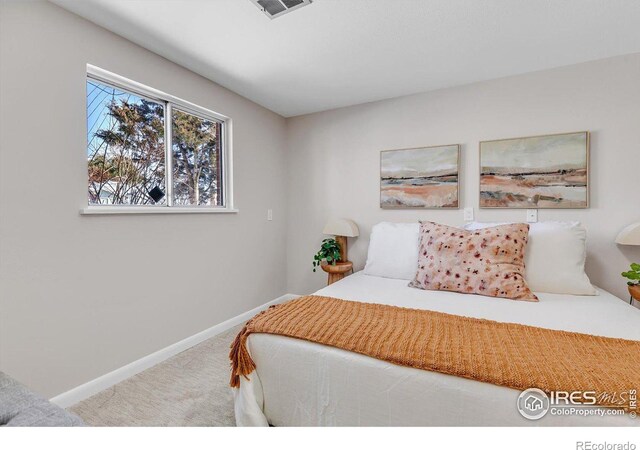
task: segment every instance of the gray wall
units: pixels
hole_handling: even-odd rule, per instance
[[[56,395],[284,294],[287,261],[282,257],[285,241],[285,119],[205,79],[47,2],[3,2],[0,21],[0,316],[0,368],[47,396]],[[87,62],[226,115],[234,120],[235,201],[240,214],[81,216],[78,210],[86,204],[85,79]],[[266,208],[274,209],[274,221],[266,221]]]
[[[380,221],[412,221],[423,219],[458,225],[463,223],[462,207],[475,207],[476,220],[526,221],[525,210],[478,210],[479,176],[478,143],[483,140],[587,130],[591,131],[591,208],[586,210],[539,210],[539,220],[580,220],[588,227],[588,253],[587,271],[594,283],[628,300],[625,282],[619,274],[633,260],[640,260],[640,247],[617,247],[614,240],[618,232],[629,223],[640,220],[640,162],[640,54],[616,58],[345,108],[287,119],[289,153],[288,164],[289,225],[288,260],[288,292],[310,293],[325,283],[325,274],[311,272],[311,260],[322,238],[321,231],[326,220],[332,216],[352,218],[360,225],[361,237],[350,240],[350,257],[358,270],[364,266],[371,226]],[[461,209],[450,211],[383,210],[379,208],[379,150],[462,143],[461,194]]]

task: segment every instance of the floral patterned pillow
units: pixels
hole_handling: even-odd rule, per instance
[[[529,288],[523,276],[525,268],[524,263],[524,255],[528,239],[529,225],[524,223],[503,225],[472,231],[467,231],[433,222],[421,221],[418,268],[415,278],[408,286],[430,290],[442,290],[529,301],[539,301]]]

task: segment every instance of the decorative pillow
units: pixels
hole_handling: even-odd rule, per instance
[[[431,290],[442,290],[529,301],[538,301],[537,297],[530,290],[524,278],[524,260],[529,228],[529,224],[510,224],[473,231],[468,231],[432,222],[420,221],[420,239],[418,269],[415,278],[408,286]]]
[[[417,270],[419,235],[420,226],[418,222],[410,223],[398,223],[382,222],[373,226],[371,234],[366,264],[363,272],[368,275],[397,279],[412,280]]]
[[[525,277],[529,286],[533,291],[538,292],[579,295],[597,295],[596,291],[585,272],[586,248],[586,229],[578,222],[564,222],[544,221],[530,224],[529,237],[525,258]],[[465,225],[465,230],[476,230],[499,225],[501,223],[484,223],[475,222]]]

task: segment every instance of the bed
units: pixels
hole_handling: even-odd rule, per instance
[[[554,416],[549,414],[537,421],[526,420],[518,412],[516,406],[520,391],[477,381],[397,365],[340,349],[272,334],[251,334],[246,343],[257,368],[235,391],[235,412],[237,424],[241,426],[455,426],[620,426],[639,425],[640,419],[633,419],[628,416]],[[359,272],[318,291],[316,295],[444,312],[452,314],[625,339],[640,340],[640,311],[600,288],[595,296],[536,293],[541,301],[534,303],[439,291],[426,291],[408,287],[406,280],[383,278]]]

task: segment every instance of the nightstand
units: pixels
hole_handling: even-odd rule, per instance
[[[339,262],[334,265],[328,264],[322,264],[321,267],[328,274],[328,278],[327,285],[330,285],[344,278],[349,272],[353,272],[353,266],[352,262],[348,261],[346,262]]]

